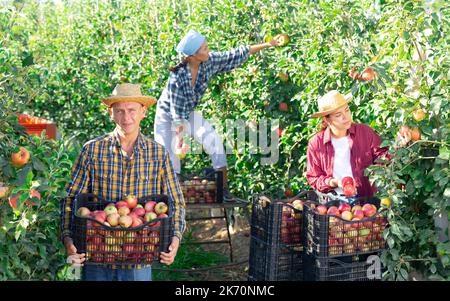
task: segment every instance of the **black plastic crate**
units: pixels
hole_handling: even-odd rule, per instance
[[[320,204],[316,202],[311,201],[304,203],[304,217],[303,221],[304,237],[303,239],[306,253],[311,254],[317,257],[339,257],[345,255],[356,255],[381,251],[385,249],[386,244],[382,233],[387,226],[387,218],[378,212],[374,215],[370,217],[365,217],[358,221],[348,221],[339,216],[334,215],[320,214],[314,209]],[[351,201],[352,205],[363,205],[367,203],[372,204],[379,207],[381,201],[377,198],[353,198]],[[325,203],[326,207],[338,206],[344,201],[335,200]]]
[[[85,264],[89,264],[102,266],[119,265],[126,265],[151,264],[160,261],[160,252],[168,252],[168,248],[173,232],[172,222],[173,218],[170,212],[168,212],[168,217],[160,217],[144,223],[138,227],[128,228],[111,227],[100,222],[91,216],[83,217],[79,216],[77,212],[80,207],[87,207],[91,212],[104,209],[106,205],[114,202],[108,202],[100,198],[93,194],[79,194],[74,200],[75,215],[72,225],[72,230],[74,243],[79,253],[86,253],[86,260]],[[170,208],[168,201],[168,197],[164,195],[152,195],[138,199],[139,204],[144,205],[147,201],[164,202]]]
[[[270,245],[293,245],[302,243],[303,211],[295,208],[291,203],[295,200],[305,201],[310,197],[309,192],[303,192],[289,199],[276,200],[264,195],[257,195],[253,196],[252,201],[251,231],[251,235],[261,240]]]
[[[208,168],[203,171],[203,175],[186,175],[180,174],[179,179],[183,195],[187,203],[223,203],[223,172]]]
[[[293,246],[276,246],[270,245],[255,237],[251,237],[249,263],[249,271],[248,280],[253,281],[299,281],[303,280],[303,266],[302,262],[303,258],[303,253],[301,245]]]
[[[374,252],[374,253],[355,255],[357,256],[344,256],[332,258],[322,258],[311,255],[305,253],[303,258],[304,264],[304,270],[303,272],[305,281],[379,281],[381,280],[384,269],[381,263],[380,252]]]
[[[251,233],[250,253],[249,258],[249,280],[264,281],[262,280],[283,281],[303,280],[302,267],[302,257],[303,253],[302,238],[302,210],[296,209],[292,203],[296,200],[305,201],[313,197],[309,191],[303,192],[289,199],[271,199],[265,195],[254,195],[252,202]]]

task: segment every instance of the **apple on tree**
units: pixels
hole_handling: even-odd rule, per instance
[[[19,151],[17,153],[13,153],[11,156],[11,161],[13,166],[16,167],[21,167],[26,164],[29,160],[30,158],[30,154],[28,150],[24,147],[20,147]]]

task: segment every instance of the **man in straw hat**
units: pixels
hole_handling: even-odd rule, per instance
[[[168,252],[161,252],[161,263],[170,264],[174,261],[185,226],[185,220],[184,201],[178,181],[168,154],[164,147],[143,135],[140,131],[140,122],[145,116],[147,108],[156,102],[154,98],[141,95],[140,85],[128,84],[120,84],[115,87],[111,97],[101,100],[108,107],[108,111],[116,126],[113,132],[94,139],[86,143],[74,165],[71,183],[67,187],[68,197],[62,202],[61,213],[62,238],[69,257],[68,261],[76,266],[81,266],[85,261],[85,254],[78,254],[72,239],[71,226],[74,211],[72,199],[80,193],[92,193],[109,202],[116,202],[124,199],[129,195],[133,195],[139,198],[154,194],[164,194],[169,196],[169,210],[174,218],[174,232]],[[82,279],[87,280],[151,280],[151,266],[103,267],[88,265],[84,265]]]
[[[322,127],[319,133],[314,136],[309,142],[307,150],[307,170],[306,174],[309,184],[316,190],[323,192],[329,192],[333,190],[338,194],[343,194],[341,179],[348,176],[353,177],[357,191],[358,196],[363,196],[372,197],[375,191],[375,187],[370,184],[368,177],[364,175],[364,170],[370,165],[374,164],[375,160],[383,156],[389,157],[388,151],[388,147],[380,147],[382,140],[370,127],[364,124],[357,124],[352,122],[352,117],[348,102],[351,97],[343,95],[336,90],[332,90],[318,100],[318,105],[319,111],[311,115],[322,119]]]

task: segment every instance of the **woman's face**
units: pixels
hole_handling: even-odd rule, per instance
[[[345,105],[345,106],[339,109],[335,112],[330,114],[326,117],[326,121],[329,126],[330,126],[333,131],[333,129],[339,131],[347,130],[351,127],[352,123],[352,115],[348,105]]]
[[[201,63],[204,62],[208,61],[209,55],[209,50],[207,42],[205,41],[195,54],[191,56],[192,58]]]

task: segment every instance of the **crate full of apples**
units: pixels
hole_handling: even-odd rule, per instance
[[[249,265],[249,280],[263,281],[275,281],[286,280],[293,281],[302,280],[303,258],[302,230],[303,210],[303,205],[307,198],[307,192],[303,192],[291,198],[287,199],[272,198],[266,195],[258,194],[253,197],[252,204],[251,227],[251,235]]]
[[[36,135],[40,136],[45,129],[45,139],[56,139],[57,133],[57,128],[55,123],[46,119],[32,116],[22,113],[17,114],[18,121],[21,126],[25,127],[26,131],[29,135]]]
[[[180,181],[181,189],[187,203],[193,204],[194,203],[212,203],[223,202],[223,182],[222,178],[223,176],[221,171],[205,170],[204,176],[200,176],[196,175],[192,176],[180,175]]]
[[[92,194],[80,194],[74,200],[75,215],[72,229],[75,245],[80,253],[86,253],[86,260],[87,264],[108,265],[150,264],[159,261],[160,252],[167,252],[172,230],[172,217],[169,211],[168,198],[164,195],[156,195],[140,198],[131,195],[117,202],[107,202]]]
[[[300,194],[292,198],[281,200],[273,199],[265,195],[257,195],[253,197],[252,206],[251,229],[251,235],[263,241],[272,245],[277,244],[301,244],[301,239],[302,231],[303,205],[306,199],[302,199],[303,194]]]
[[[387,218],[377,209],[381,202],[376,198],[359,198],[354,201],[353,206],[343,201],[330,201],[325,205],[310,201],[304,204],[304,223],[306,252],[319,257],[328,257],[360,254],[380,251],[385,248],[385,243],[383,232],[387,225]]]

